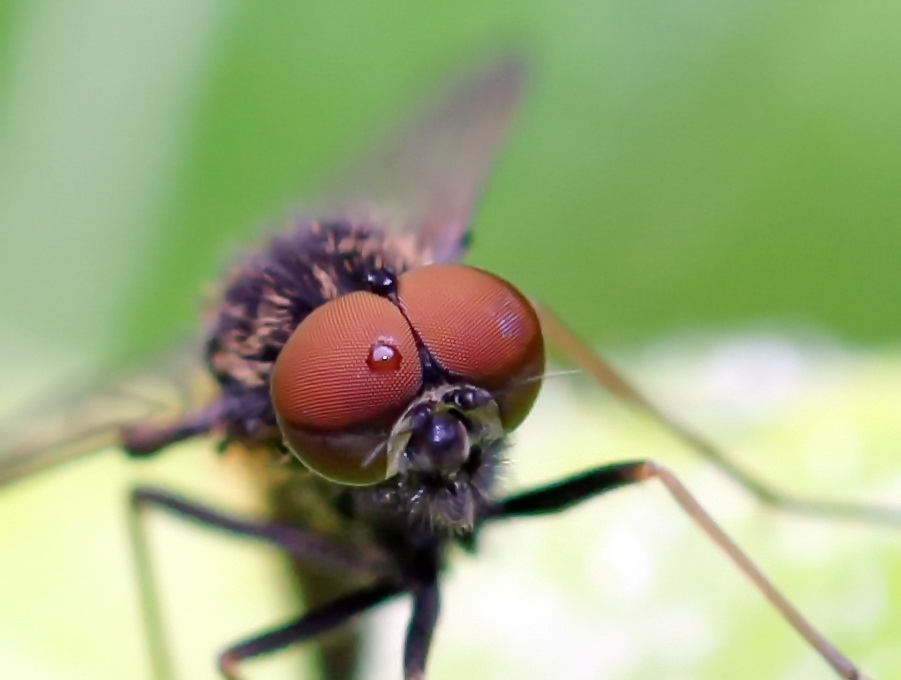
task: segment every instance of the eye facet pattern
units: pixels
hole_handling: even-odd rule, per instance
[[[511,431],[523,421],[537,396],[544,367],[544,347],[539,320],[530,303],[511,284],[482,270],[462,265],[433,265],[405,272],[398,280],[399,306],[384,296],[360,291],[341,296],[312,311],[299,325],[282,350],[273,369],[271,390],[273,405],[286,443],[309,469],[344,484],[373,484],[386,478],[386,440],[392,425],[422,389],[423,371],[415,335],[450,376],[487,390],[495,396],[504,429]]]
[[[372,432],[387,431],[418,391],[422,380],[422,370],[416,344],[408,323],[397,307],[386,298],[367,292],[354,292],[335,299],[314,310],[300,324],[281,351],[273,369],[271,390],[273,405],[287,443],[309,468],[337,481],[351,484],[372,483],[373,470],[361,469],[370,453],[380,443],[377,436],[371,437],[371,447],[357,441],[352,448],[358,455],[335,458],[335,447],[329,445],[330,438],[339,438],[346,428]]]
[[[405,315],[427,348],[443,367],[452,374],[495,393],[505,428],[512,431],[524,418],[534,402],[540,387],[540,376],[544,370],[544,345],[538,318],[530,303],[509,283],[482,270],[464,265],[436,265],[415,269],[403,274],[399,281],[399,300]]]

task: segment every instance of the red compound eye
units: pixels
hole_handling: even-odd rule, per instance
[[[482,270],[462,265],[435,265],[412,270],[399,278],[399,296],[406,315],[426,346],[447,370],[493,392],[498,403],[505,428],[512,430],[526,417],[540,389],[540,377],[544,370],[544,344],[537,315],[527,300],[510,284]]]
[[[274,407],[286,442],[309,468],[335,481],[350,484],[371,484],[385,479],[385,455],[372,455],[384,440],[385,431],[416,394],[421,384],[421,363],[409,324],[394,304],[385,298],[366,292],[356,292],[337,298],[316,309],[300,323],[280,353],[273,370],[271,391]]]

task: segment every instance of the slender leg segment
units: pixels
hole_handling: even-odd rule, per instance
[[[722,449],[690,428],[670,416],[650,401],[641,392],[628,382],[607,362],[573,333],[548,309],[533,301],[546,339],[618,399],[631,404],[666,429],[697,453],[714,464],[747,490],[761,502],[784,510],[802,514],[901,526],[901,509],[874,505],[797,497],[762,480],[736,462]]]
[[[147,424],[136,424],[123,427],[120,435],[122,445],[129,457],[138,458],[148,457],[157,453],[162,449],[174,443],[190,438],[207,434],[221,417],[224,408],[221,402],[214,402],[211,406],[202,411],[191,414],[173,423],[165,425]]]
[[[242,661],[279,650],[293,644],[309,640],[336,628],[353,617],[364,612],[381,603],[404,592],[404,588],[396,583],[383,583],[351,594],[341,598],[324,607],[306,613],[297,619],[287,624],[264,632],[230,647],[219,656],[218,666],[224,677],[230,680],[238,680],[237,667]]]
[[[0,486],[10,483],[122,444],[136,456],[148,455],[174,441],[206,433],[220,417],[224,405],[220,401],[198,411],[183,413],[191,405],[182,401],[173,405],[173,397],[186,395],[188,388],[175,390],[175,394],[160,389],[160,382],[178,382],[191,372],[183,364],[176,370],[173,361],[167,361],[165,366],[148,367],[143,376],[130,376],[111,382],[96,382],[75,390],[62,388],[54,391],[52,397],[32,404],[23,412],[0,422]],[[167,426],[147,424],[160,418],[176,420]],[[148,384],[149,374],[161,379]]]
[[[369,552],[315,532],[302,530],[279,522],[250,520],[227,514],[161,489],[149,487],[139,487],[132,490],[131,501],[133,508],[137,511],[144,507],[153,507],[204,527],[269,543],[294,557],[319,564],[324,568],[356,573],[375,577],[393,573],[392,564],[383,553]]]
[[[140,600],[154,677],[160,680],[175,678],[165,642],[158,593],[153,573],[150,547],[143,510],[150,508],[158,509],[204,527],[261,541],[277,547],[295,558],[319,565],[324,569],[355,573],[385,583],[397,581],[395,569],[385,554],[367,552],[322,535],[275,522],[257,521],[234,517],[157,488],[139,487],[131,491],[128,518],[129,533],[139,582]],[[340,612],[344,612],[343,620],[376,603],[402,591],[382,585],[356,594],[316,612],[311,622],[304,617],[293,624],[264,634],[226,652],[235,663],[241,660],[313,635],[310,630],[327,630]],[[289,642],[279,644],[280,640],[290,638]]]
[[[804,637],[841,679],[850,680],[866,680],[866,676],[818,632],[715,522],[678,479],[667,469],[651,461],[635,461],[600,467],[547,486],[525,492],[497,502],[487,513],[486,520],[554,513],[619,487],[654,479],[659,480],[684,511],[733,562],[800,635]]]
[[[425,680],[425,667],[432,637],[438,618],[440,607],[440,594],[437,581],[433,581],[418,589],[414,590],[413,597],[413,613],[408,627],[405,645],[404,662],[404,674],[405,680]]]

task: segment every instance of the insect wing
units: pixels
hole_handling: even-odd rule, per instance
[[[474,209],[491,166],[521,97],[526,73],[524,61],[509,56],[471,71],[449,88],[443,95],[430,97],[409,120],[345,168],[329,193],[333,197],[322,202],[327,213],[351,213],[375,217],[396,233],[416,233],[424,264],[458,261],[465,250],[467,234]]]
[[[151,363],[140,372],[127,373],[102,381],[95,380],[76,390],[63,390],[53,397],[31,405],[22,415],[5,417],[0,423],[0,486],[121,443],[123,429],[131,424],[155,421],[166,422],[208,400],[211,393],[209,381],[199,363],[200,353],[192,346],[180,346],[175,350]]]

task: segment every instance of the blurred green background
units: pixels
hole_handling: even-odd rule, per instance
[[[777,467],[798,451],[800,432],[840,442],[826,447],[847,467],[835,462],[810,488],[825,493],[848,486],[857,495],[897,496],[901,488],[895,465],[901,434],[894,420],[900,384],[896,343],[901,329],[901,4],[827,2],[239,2],[222,1],[6,0],[0,4],[0,351],[5,405],[96,363],[133,359],[197,330],[197,300],[266,225],[276,225],[321,178],[438,81],[489,47],[524,45],[536,63],[529,95],[477,219],[472,262],[504,275],[555,309],[588,339],[606,347],[685,412],[741,450],[772,455],[759,466],[801,486],[820,466]],[[123,486],[134,473],[113,457],[14,489],[2,498],[6,597],[19,596],[17,607],[0,607],[0,668],[23,668],[17,677],[144,677],[140,633],[130,608],[93,627],[92,588],[119,584],[115,603],[131,597],[118,513]],[[888,631],[901,629],[888,603],[901,600],[899,544],[884,533],[801,523],[797,534],[824,532],[822,563],[785,577],[820,606],[818,620],[840,627],[859,655],[890,677],[901,658],[888,652]],[[726,621],[748,622],[658,666],[611,662],[603,678],[828,677],[776,619],[723,608],[712,628],[726,632]],[[561,613],[549,593],[523,646],[567,658],[568,677],[600,677],[596,666],[578,664],[581,652],[602,644],[610,660],[630,650],[639,659],[669,641],[665,631],[693,628],[644,604],[656,629],[563,628],[568,642],[546,635],[545,623]],[[733,387],[751,394],[725,416],[715,400],[685,398],[712,370],[700,357],[737,355],[742,377]],[[491,648],[469,655],[440,635],[436,677],[520,677],[491,657]],[[574,420],[566,439],[546,439],[575,468],[598,461],[593,419]],[[667,448],[627,418],[609,456],[667,455]],[[216,646],[254,628],[243,620],[184,649],[197,673],[185,677],[211,677],[209,658]],[[530,438],[586,403],[580,382],[543,400],[552,415],[536,418]],[[774,370],[797,387],[783,409],[762,410],[754,392],[773,385],[754,381]],[[752,551],[778,564],[785,550],[768,544],[774,518],[750,514]],[[601,548],[586,557],[583,535],[600,519],[556,531],[584,549],[574,564],[603,562]],[[697,574],[693,543],[657,569]],[[209,476],[205,449],[196,468],[159,469],[166,480]],[[742,607],[762,610],[754,596],[735,584],[712,598],[743,597]],[[109,534],[86,567],[67,570],[69,560]],[[870,597],[881,613],[843,620],[848,608]],[[682,590],[703,608],[705,587],[688,578]],[[233,597],[188,595],[182,609]],[[240,595],[290,612],[280,597]],[[817,375],[838,375],[823,398]],[[509,597],[528,598],[544,575]],[[715,504],[729,504],[729,490],[714,493]],[[597,595],[598,610],[622,606]],[[278,613],[260,615],[259,626],[274,622]],[[548,465],[536,479],[546,479],[559,465]],[[664,498],[659,513],[675,522]],[[571,573],[560,589],[577,589]]]
[[[901,328],[895,294],[901,285],[901,138],[897,123],[901,109],[901,43],[895,39],[901,7],[889,1],[856,6],[838,2],[767,3],[463,2],[450,4],[267,2],[162,2],[140,7],[98,0],[68,3],[6,1],[2,11],[0,79],[0,203],[2,312],[13,340],[105,354],[161,344],[195,328],[198,290],[216,279],[239,246],[282,218],[310,186],[442,77],[496,44],[523,44],[535,55],[535,81],[478,219],[473,261],[517,281],[557,309],[589,337],[608,343],[632,342],[685,328],[775,320],[812,325],[844,339],[865,342],[895,341]]]

